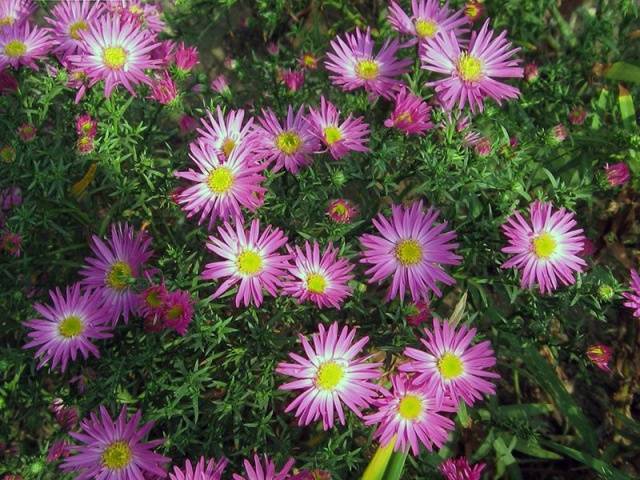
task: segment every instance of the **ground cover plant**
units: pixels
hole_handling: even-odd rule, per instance
[[[634,0],[379,1],[375,0],[179,0],[154,3],[137,0],[0,0],[0,403],[0,477],[6,479],[174,480],[479,479],[628,479],[640,477],[640,313],[639,238],[640,136],[634,103],[640,94],[640,8]]]

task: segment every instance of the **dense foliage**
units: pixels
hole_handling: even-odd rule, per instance
[[[389,23],[387,1],[177,0],[161,6],[165,25],[158,37],[197,46],[200,64],[192,68],[167,67],[178,94],[168,102],[146,85],[139,85],[136,97],[120,85],[107,98],[100,82],[75,103],[77,89],[68,85],[74,71],[51,54],[36,69],[6,67],[0,88],[0,187],[5,203],[12,187],[20,187],[22,200],[3,210],[0,271],[0,473],[28,479],[76,478],[46,459],[51,445],[62,438],[74,443],[51,408],[55,401],[77,409],[80,420],[104,405],[114,419],[124,405],[155,425],[148,438],[165,440],[156,450],[181,466],[185,459],[228,457],[227,478],[256,452],[267,454],[280,466],[293,456],[296,469],[322,469],[337,479],[359,478],[378,447],[373,428],[349,411],[346,424],[324,430],[321,421],[298,427],[294,414],[283,411],[296,394],[278,389],[286,380],[275,368],[292,352],[303,353],[297,334],[310,335],[333,322],[356,327],[358,337],[369,336],[364,352],[383,365],[385,387],[408,347],[420,348],[421,329],[432,327],[431,318],[416,327],[411,296],[386,300],[390,280],[373,285],[362,258],[361,235],[377,233],[371,221],[379,213],[391,215],[391,205],[421,201],[440,210],[439,220],[457,233],[459,262],[445,267],[456,283],[439,285],[443,295],[429,295],[429,314],[478,329],[478,340],[489,340],[497,359],[496,393],[450,415],[457,422],[444,447],[407,458],[403,478],[439,478],[438,467],[445,458],[466,456],[472,464],[485,462],[484,478],[637,478],[640,473],[640,322],[624,304],[632,270],[639,267],[640,138],[633,100],[640,97],[638,68],[632,65],[640,53],[639,6],[634,0],[516,0],[475,2],[481,17],[467,27],[478,31],[487,17],[496,33],[506,29],[524,69],[524,78],[507,79],[521,94],[499,105],[488,98],[481,113],[440,108],[430,83],[440,76],[421,67],[417,46],[403,46],[397,57],[410,60],[407,74],[396,77],[430,105],[432,128],[418,136],[385,126],[395,102],[359,89],[344,91],[331,82],[325,63],[335,36],[369,27],[378,49],[385,39],[402,37]],[[327,152],[313,155],[313,163],[295,174],[285,169],[264,169],[264,202],[253,213],[243,209],[247,227],[253,217],[282,230],[293,247],[308,241],[334,245],[354,266],[351,294],[340,308],[324,308],[280,294],[266,297],[261,305],[236,306],[234,287],[212,299],[221,282],[202,278],[204,267],[218,257],[204,245],[219,230],[184,214],[177,199],[187,182],[173,174],[194,167],[188,150],[207,111],[243,109],[258,119],[268,107],[282,120],[289,106],[319,108],[321,96],[369,125],[369,152],[354,151],[337,161]],[[37,366],[24,323],[39,316],[33,304],[49,302],[49,290],[78,282],[94,235],[104,239],[120,221],[152,237],[151,277],[171,291],[188,291],[193,303],[193,318],[184,335],[169,328],[155,328],[136,314],[113,328],[112,337],[96,342],[101,357],[70,361],[66,371]],[[524,214],[536,199],[573,212],[590,243],[580,252],[587,264],[575,281],[543,294],[537,287],[521,288],[521,271],[501,266],[509,258],[502,226],[516,210]],[[326,213],[331,200],[345,198],[358,208],[350,222],[339,223]],[[591,346],[610,346],[611,356],[600,370],[587,353]],[[626,163],[632,178],[621,185],[612,180],[608,165]],[[76,130],[77,119],[85,113],[98,122],[92,136]],[[52,3],[41,0],[33,23],[45,25]],[[305,71],[301,86],[295,85],[284,70]],[[318,60],[317,69],[300,62],[304,53]],[[411,2],[398,2],[409,12]]]

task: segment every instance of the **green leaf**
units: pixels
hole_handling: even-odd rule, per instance
[[[613,467],[606,462],[574,449],[557,443],[552,441],[544,440],[541,442],[548,447],[588,466],[597,472],[600,476],[606,480],[632,480],[629,476],[617,469]]]
[[[637,127],[636,122],[636,114],[634,106],[633,99],[629,91],[621,84],[619,86],[619,94],[618,101],[623,124],[627,130],[632,130]]]
[[[576,430],[588,452],[595,453],[597,445],[597,435],[591,424],[557,376],[548,361],[532,346],[528,346],[522,349],[522,355],[525,369],[545,392],[553,399],[555,405],[562,413]]]
[[[617,62],[613,64],[605,71],[604,76],[609,79],[613,80],[633,82],[636,83],[640,83],[640,67],[635,65],[624,62]]]
[[[364,473],[361,480],[383,480],[388,465],[392,454],[395,443],[395,437],[386,445],[379,447],[371,460]]]
[[[404,466],[408,455],[408,451],[403,452],[399,451],[393,453],[390,460],[387,468],[384,475],[384,480],[400,480],[402,477]]]
[[[517,439],[517,442],[514,448],[515,450],[533,457],[544,459],[557,460],[562,459],[562,457],[556,453],[552,452],[541,447],[537,440],[533,439],[526,441],[521,439]]]

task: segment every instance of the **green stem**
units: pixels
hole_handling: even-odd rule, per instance
[[[398,480],[402,478],[402,475],[407,456],[408,456],[408,451],[403,452],[399,451],[393,453],[384,476],[384,480]]]

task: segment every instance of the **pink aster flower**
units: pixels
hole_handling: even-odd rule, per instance
[[[207,111],[208,120],[202,119],[202,128],[197,129],[198,133],[202,136],[203,140],[209,143],[221,154],[227,159],[235,147],[241,144],[252,144],[253,140],[252,131],[253,123],[253,119],[249,118],[243,127],[244,114],[244,110],[230,110],[225,117],[218,105],[216,112],[217,114],[217,120],[210,111]]]
[[[161,104],[166,105],[171,104],[179,96],[178,88],[171,76],[167,71],[162,71],[158,77],[151,81],[151,91],[148,98],[155,100]]]
[[[407,72],[409,66],[413,63],[411,59],[397,59],[396,55],[400,47],[396,39],[391,40],[387,39],[377,54],[373,52],[374,44],[368,27],[364,33],[357,27],[355,33],[344,33],[344,38],[339,36],[331,41],[332,52],[327,53],[325,67],[334,74],[329,76],[334,84],[347,91],[363,88],[368,92],[391,99],[393,95],[403,83],[395,78]]]
[[[320,149],[319,142],[309,129],[304,113],[304,106],[300,107],[296,114],[290,105],[286,117],[282,125],[270,108],[262,112],[262,116],[259,120],[260,126],[255,129],[255,152],[261,158],[274,163],[272,170],[277,171],[284,167],[293,174],[297,174],[301,167],[308,166],[312,161],[312,154]]]
[[[353,267],[346,259],[337,257],[338,250],[331,244],[321,253],[317,241],[312,244],[305,242],[304,251],[297,245],[294,250],[289,247],[289,251],[293,258],[294,264],[288,268],[290,276],[285,279],[282,292],[302,301],[311,301],[321,308],[332,306],[338,310],[347,297],[351,295],[351,288],[346,284],[355,277],[351,274]]]
[[[191,71],[195,65],[199,64],[199,56],[197,48],[194,46],[187,46],[182,42],[178,44],[175,54],[175,63],[178,69],[185,73]]]
[[[67,55],[79,53],[82,49],[82,33],[88,31],[90,25],[100,18],[104,12],[104,5],[100,2],[96,2],[89,0],[63,0],[54,6],[51,12],[51,16],[46,18],[47,22],[52,26],[51,31],[53,35],[53,42],[55,46],[53,52],[62,60],[66,59]]]
[[[472,341],[476,335],[476,328],[468,329],[461,325],[458,330],[447,321],[440,321],[434,317],[432,332],[425,328],[426,338],[420,339],[426,351],[408,347],[403,354],[411,360],[399,367],[400,371],[416,373],[415,382],[425,385],[427,389],[434,388],[437,397],[449,396],[456,404],[461,400],[471,406],[485,394],[495,394],[495,386],[492,381],[500,376],[496,373],[489,371],[497,362],[489,341],[484,341],[471,346]]]
[[[246,145],[242,144],[232,149],[227,159],[221,159],[216,150],[211,144],[200,141],[190,143],[190,157],[197,167],[198,171],[191,169],[174,173],[179,178],[183,178],[193,183],[176,195],[176,200],[190,218],[199,213],[199,225],[208,220],[208,228],[211,229],[217,219],[242,218],[241,206],[253,212],[262,204],[261,199],[266,190],[261,184],[264,180],[263,171],[267,166],[262,163],[257,163],[251,157]]]
[[[508,239],[508,245],[500,251],[514,255],[501,266],[506,269],[514,267],[522,270],[521,281],[522,288],[528,288],[537,282],[541,293],[551,292],[558,287],[558,281],[566,286],[575,283],[574,272],[582,272],[587,263],[579,256],[585,240],[583,230],[576,228],[575,214],[564,209],[555,210],[551,203],[536,201],[529,206],[530,217],[528,221],[518,212],[511,216],[502,227],[503,232]]]
[[[21,25],[26,22],[29,18],[37,9],[37,5],[31,0],[2,0],[0,3],[0,31],[4,28],[16,25]]]
[[[76,119],[76,130],[77,134],[81,136],[85,136],[94,137],[97,132],[97,121],[91,117],[91,115],[85,112]]]
[[[397,94],[395,98],[395,106],[391,115],[383,124],[389,128],[396,128],[407,134],[417,135],[421,135],[435,126],[430,120],[430,112],[431,108],[419,97],[413,94],[407,89],[404,86]]]
[[[38,68],[35,61],[46,57],[50,47],[50,39],[48,31],[31,25],[27,22],[0,29],[0,71],[6,67],[10,66],[16,69],[23,65],[35,70],[39,69]]]
[[[79,284],[67,288],[64,293],[58,288],[49,292],[53,304],[47,305],[36,303],[33,308],[42,316],[23,323],[32,330],[27,334],[30,340],[23,348],[38,348],[35,354],[39,359],[38,369],[49,362],[50,368],[54,369],[59,366],[61,371],[65,371],[69,360],[75,361],[79,352],[86,360],[91,354],[99,358],[99,352],[93,341],[110,337],[109,328],[105,323],[109,321],[109,312],[102,307],[99,295],[95,293],[81,292]]]
[[[163,314],[164,325],[168,328],[175,330],[179,335],[185,335],[193,316],[194,308],[190,293],[188,291],[178,290],[170,293],[166,296],[164,305]]]
[[[604,169],[609,183],[612,186],[619,186],[623,185],[629,181],[631,177],[629,168],[626,162],[619,162],[612,164],[606,164]]]
[[[362,117],[355,118],[350,114],[341,124],[340,119],[340,113],[332,103],[328,101],[322,96],[319,111],[309,108],[309,113],[307,121],[309,123],[310,131],[323,144],[334,159],[338,160],[345,156],[349,151],[366,152],[370,151],[367,145],[369,139],[369,127]]]
[[[78,410],[76,407],[65,405],[64,401],[60,398],[55,398],[52,402],[49,408],[52,413],[54,414],[56,422],[65,430],[71,430],[75,428],[78,420]]]
[[[327,214],[334,222],[342,224],[349,224],[357,216],[358,212],[357,208],[347,199],[337,199],[330,201],[330,202],[327,208]]]
[[[130,315],[137,308],[138,296],[132,287],[133,283],[141,276],[144,264],[153,255],[150,247],[151,239],[145,232],[135,233],[133,227],[125,223],[111,225],[111,236],[106,242],[94,235],[92,239],[91,249],[94,256],[85,259],[87,265],[80,270],[80,274],[85,277],[82,281],[83,285],[99,292],[101,297],[111,312],[114,326],[122,315],[126,324]]]
[[[155,48],[150,52],[150,59],[159,61],[158,68],[167,68],[170,64],[174,62],[175,58],[176,43],[171,40],[164,40],[159,42]]]
[[[432,452],[434,444],[438,449],[446,443],[449,432],[453,430],[455,426],[454,422],[442,414],[456,411],[456,405],[449,398],[436,395],[433,385],[426,388],[407,378],[403,375],[395,375],[391,377],[392,391],[384,393],[382,398],[376,400],[377,412],[365,416],[365,425],[378,425],[373,437],[379,440],[381,445],[387,445],[396,437],[394,451],[411,451],[416,456],[420,453],[421,445]]]
[[[640,318],[640,277],[637,271],[631,268],[630,273],[630,292],[625,292],[622,294],[624,298],[628,300],[624,305],[632,310],[635,317]]]
[[[81,155],[87,155],[94,151],[95,148],[94,137],[88,136],[82,136],[78,138],[76,144],[76,148],[77,152]]]
[[[481,480],[482,473],[486,466],[484,463],[477,463],[472,468],[466,457],[461,457],[454,459],[447,459],[440,464],[439,469],[446,480]]]
[[[304,71],[293,71],[290,69],[284,69],[280,71],[280,76],[283,82],[291,92],[297,91],[301,88],[304,83],[305,76]]]
[[[169,480],[221,480],[222,474],[228,463],[227,459],[223,458],[218,461],[212,458],[207,461],[204,457],[200,457],[199,461],[193,467],[189,459],[186,461],[184,467],[181,469],[174,465],[173,472],[169,472]]]
[[[145,74],[145,70],[157,68],[160,61],[150,59],[150,52],[158,45],[153,37],[147,32],[138,28],[135,24],[121,20],[118,16],[106,15],[89,26],[89,30],[82,34],[82,49],[80,53],[68,57],[74,67],[81,69],[86,73],[91,87],[101,80],[105,80],[104,94],[108,98],[116,86],[122,85],[135,97],[134,87],[140,83],[151,84],[149,77]]]
[[[400,205],[393,205],[391,220],[380,214],[372,221],[380,235],[365,234],[359,239],[364,249],[361,263],[373,265],[365,273],[370,276],[368,283],[378,283],[393,274],[393,280],[387,295],[387,301],[398,296],[403,299],[408,288],[414,302],[426,299],[432,290],[439,297],[442,293],[435,282],[440,281],[449,286],[456,281],[443,270],[442,265],[459,265],[461,258],[453,252],[459,245],[453,242],[456,237],[455,231],[445,231],[447,223],[437,224],[438,211],[432,208],[425,213],[423,209],[423,202],[419,201],[406,208]]]
[[[115,422],[104,406],[100,406],[100,414],[93,413],[81,422],[81,432],[70,432],[71,436],[82,444],[72,446],[73,455],[65,459],[60,468],[66,472],[76,472],[76,480],[100,479],[105,480],[142,480],[145,473],[165,478],[166,472],[161,466],[171,460],[151,450],[162,444],[163,440],[144,441],[145,437],[154,426],[154,422],[150,422],[139,428],[142,412],[138,411],[127,421],[127,410],[124,406]]]
[[[265,454],[262,461],[256,453],[254,456],[253,466],[250,461],[245,459],[243,463],[244,467],[244,476],[233,473],[233,480],[287,480],[289,473],[295,462],[292,458],[288,460],[281,470],[277,471],[275,464]]]
[[[281,374],[297,379],[278,387],[282,390],[304,390],[301,394],[288,405],[285,411],[289,412],[294,410],[300,426],[308,425],[322,417],[324,431],[334,426],[334,413],[337,413],[340,423],[345,425],[344,404],[358,416],[362,416],[360,410],[368,407],[381,389],[372,382],[380,377],[380,363],[369,362],[370,357],[357,357],[368,341],[369,337],[364,337],[354,343],[356,330],[345,326],[340,331],[337,323],[333,323],[327,331],[322,323],[318,325],[318,332],[312,336],[312,344],[301,334],[300,339],[307,358],[294,353],[289,354],[294,363],[280,362],[275,370]]]
[[[138,29],[146,30],[151,34],[156,34],[164,30],[165,24],[161,17],[161,13],[156,5],[150,2],[146,4],[139,0],[107,0],[106,4],[109,11],[119,15],[123,22],[131,23]]]
[[[447,2],[440,6],[440,0],[412,0],[412,16],[410,17],[395,1],[391,1],[389,7],[388,21],[395,30],[401,33],[415,37],[407,44],[412,45],[417,43],[421,40],[432,38],[438,34],[446,35],[449,32],[453,32],[457,37],[466,30],[461,28],[468,23],[462,10],[454,11],[450,9]]]
[[[600,369],[606,372],[610,373],[611,371],[609,364],[612,354],[612,350],[610,347],[603,344],[596,344],[591,346],[587,348],[586,354],[590,361]]]
[[[213,294],[213,298],[217,298],[234,285],[240,283],[236,298],[236,308],[242,303],[245,307],[252,303],[259,307],[263,300],[263,288],[273,296],[277,296],[277,290],[282,284],[281,279],[288,265],[288,255],[281,255],[276,252],[287,243],[287,238],[280,229],[274,228],[269,224],[261,233],[259,219],[253,219],[248,233],[244,229],[241,221],[236,221],[235,231],[226,221],[218,230],[219,238],[210,236],[207,248],[223,259],[206,265],[202,277],[211,280],[226,279]]]
[[[484,98],[488,96],[500,104],[502,100],[517,98],[520,92],[517,88],[495,80],[495,78],[521,78],[524,70],[518,66],[521,61],[509,59],[520,49],[512,49],[510,43],[505,39],[506,31],[495,37],[493,31],[489,30],[489,20],[487,19],[479,32],[473,31],[468,49],[463,50],[455,33],[451,31],[428,40],[421,56],[423,69],[447,75],[447,77],[427,84],[433,87],[448,111],[457,103],[461,110],[468,103],[472,112],[483,109]]]

